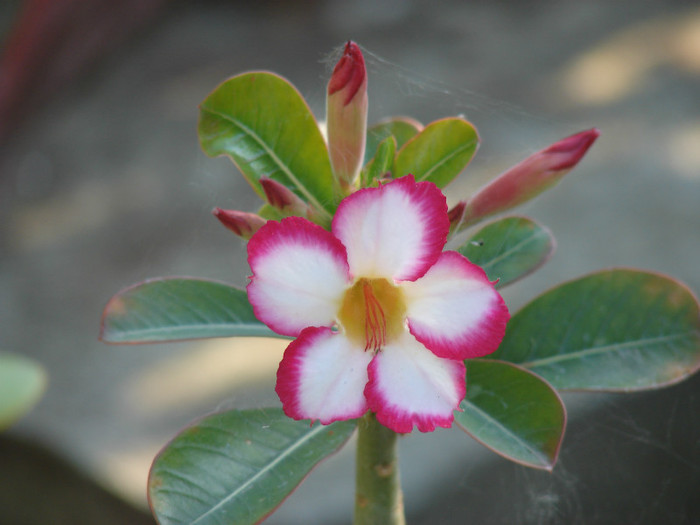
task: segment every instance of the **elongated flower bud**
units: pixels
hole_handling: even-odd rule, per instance
[[[310,208],[308,204],[288,188],[282,184],[272,179],[265,177],[261,177],[260,182],[269,204],[280,211],[286,216],[296,215],[299,216],[307,216]]]
[[[463,221],[464,215],[466,208],[466,201],[459,201],[457,204],[448,210],[448,218],[450,222],[450,232],[455,233]]]
[[[555,184],[577,164],[600,134],[598,129],[594,128],[565,138],[530,156],[505,172],[484,187],[468,200],[462,224],[464,226],[471,224],[484,217],[497,213],[524,203]]]
[[[225,210],[217,207],[212,212],[215,217],[228,229],[243,239],[248,240],[266,223],[265,219],[255,214],[233,210]]]
[[[367,75],[363,56],[358,46],[349,40],[345,47],[343,55],[335,67],[328,85],[327,96],[327,129],[330,158],[334,174],[341,186],[347,188],[354,183],[361,168],[365,149],[368,101],[367,94]]]

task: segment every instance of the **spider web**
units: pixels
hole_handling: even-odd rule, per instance
[[[662,390],[633,394],[567,394],[565,401],[571,406],[569,422],[558,462],[552,473],[522,467],[496,457],[475,463],[468,458],[461,458],[458,473],[439,490],[441,496],[415,519],[415,523],[461,523],[460,519],[482,524],[550,525],[628,523],[656,525],[660,523],[691,524],[700,521],[700,505],[696,491],[700,483],[700,378],[696,377],[682,384]]]

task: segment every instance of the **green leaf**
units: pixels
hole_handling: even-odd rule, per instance
[[[8,427],[32,408],[40,398],[46,386],[47,381],[44,369],[38,364],[32,360],[13,354],[1,352],[0,357],[0,430]]]
[[[265,176],[276,180],[290,188],[327,218],[331,217],[336,205],[336,195],[328,151],[315,119],[305,101],[295,88],[284,79],[271,73],[263,72],[252,72],[233,77],[220,85],[200,105],[199,137],[202,148],[210,156],[229,156],[259,195],[265,197],[258,178]]]
[[[368,187],[374,180],[378,179],[391,170],[393,164],[396,147],[396,140],[394,136],[389,136],[381,142],[377,148],[377,152],[373,159],[366,165],[361,174],[361,187]]]
[[[338,422],[327,426],[289,419],[279,408],[262,410],[229,411],[207,417],[180,433],[156,458],[151,469],[148,485],[151,507],[161,525],[195,525],[248,524],[257,523],[270,514],[322,459],[337,451],[348,439],[356,427],[356,421]]]
[[[626,269],[615,269],[592,274],[550,290],[527,305],[510,320],[499,350],[489,357],[519,364],[543,377],[557,389],[629,391],[660,387],[680,381],[700,368],[700,320],[697,300],[685,286],[665,276]]]
[[[491,280],[499,279],[496,287],[501,288],[529,274],[544,264],[554,250],[555,243],[551,232],[531,219],[520,217],[508,217],[488,224],[472,235],[457,251],[484,269]]]
[[[566,423],[566,413],[564,405],[555,390],[535,374],[508,363],[490,360],[467,360],[467,395],[460,405],[461,412],[455,411],[455,422],[469,434],[492,450],[508,459],[531,467],[551,470],[556,462]]]
[[[458,118],[446,118],[432,123],[406,143],[397,153],[393,171],[395,178],[412,173],[417,181],[428,180],[442,188],[455,178],[466,166],[472,158],[479,144],[479,138],[475,128],[468,121]]]
[[[226,284],[210,280],[183,278],[157,278],[139,283],[116,294],[108,303],[103,313],[100,339],[108,343],[143,343],[214,337],[247,336],[280,337],[256,319],[245,291]]]
[[[422,125],[418,122],[412,119],[404,117],[396,117],[379,122],[368,129],[364,163],[368,162],[375,156],[379,144],[391,135],[396,139],[396,147],[400,148],[409,140],[422,130]]]

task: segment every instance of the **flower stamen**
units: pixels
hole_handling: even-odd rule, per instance
[[[386,343],[399,335],[404,328],[406,308],[401,290],[396,286],[385,279],[374,279],[362,278],[357,281],[346,292],[338,314],[338,321],[349,338],[364,348],[365,351],[379,352]]]
[[[369,282],[363,282],[363,291],[365,307],[365,337],[366,341],[365,346],[366,351],[371,349],[374,353],[378,352],[385,343],[386,337],[386,318],[381,304],[373,294],[372,287]]]

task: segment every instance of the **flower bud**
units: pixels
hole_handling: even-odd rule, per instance
[[[355,182],[363,162],[365,147],[368,103],[367,92],[367,75],[363,56],[358,46],[349,40],[345,47],[343,55],[335,67],[328,85],[327,96],[327,115],[326,113],[329,152],[334,175],[343,188],[347,188]]]
[[[466,206],[466,201],[460,201],[454,206],[448,210],[448,218],[450,222],[450,232],[453,233],[457,231],[463,220],[465,212]]]
[[[283,215],[288,216],[294,215],[306,217],[310,209],[309,205],[287,187],[280,183],[272,179],[262,176],[259,180],[264,191],[268,202],[271,206],[281,211]]]
[[[228,229],[243,239],[248,240],[266,223],[265,219],[255,214],[233,210],[225,210],[217,207],[212,212],[215,217]]]
[[[600,134],[598,129],[594,128],[565,138],[530,156],[505,172],[481,189],[468,200],[462,224],[465,226],[471,224],[484,217],[497,213],[524,203],[555,184],[577,164]]]

